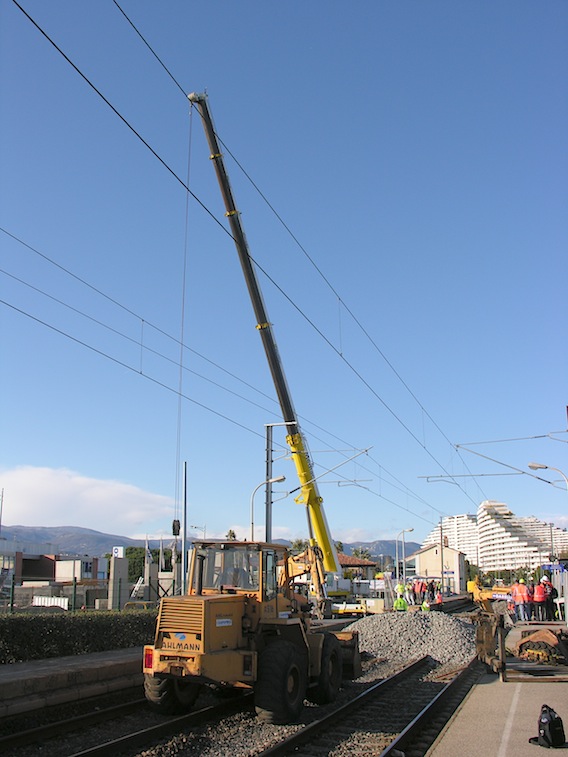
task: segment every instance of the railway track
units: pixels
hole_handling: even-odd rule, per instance
[[[152,715],[144,702],[131,702],[127,711],[124,707],[107,708],[96,713],[34,729],[0,741],[0,752],[20,757],[37,754],[38,743],[44,757],[89,757],[109,755],[138,755],[141,748],[149,756],[158,743],[159,754],[210,755],[295,755],[327,754],[337,756],[363,754],[393,754],[404,748],[406,755],[413,755],[407,749],[411,741],[420,741],[416,756],[425,754],[424,745],[428,739],[432,742],[457,705],[447,706],[449,698],[459,702],[474,680],[476,666],[472,663],[450,682],[423,679],[434,668],[429,658],[421,658],[392,675],[369,684],[347,684],[339,702],[325,707],[306,707],[301,724],[289,726],[262,726],[254,715],[252,694],[212,705],[180,717],[168,718]],[[434,713],[444,709],[435,719]],[[425,732],[427,722],[430,735]]]
[[[407,757],[423,757],[475,681],[482,668],[474,661],[461,671],[450,681],[438,686],[435,680],[428,682],[422,680],[424,669],[428,667],[427,658],[423,658],[393,676],[376,684],[342,707],[316,721],[280,743],[260,753],[261,757],[283,757],[300,754],[304,757],[319,757],[323,754],[333,757],[352,757],[356,755],[403,755]]]
[[[70,757],[74,755],[117,755],[123,753],[134,754],[137,746],[150,745],[173,734],[230,716],[232,712],[252,708],[252,693],[240,697],[207,706],[182,716],[168,718],[150,712],[145,698],[95,711],[76,717],[66,718],[12,734],[0,738],[0,754],[9,754],[17,757],[37,754],[39,748],[45,757]],[[149,723],[146,728],[140,726]]]

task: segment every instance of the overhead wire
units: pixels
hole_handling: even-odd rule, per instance
[[[140,374],[137,369],[112,355],[84,341],[41,319],[3,299],[0,299],[0,304],[4,305],[49,329],[85,348],[137,374],[172,393],[177,394],[178,390],[159,380],[147,374]],[[199,407],[240,428],[263,439],[265,437],[257,431],[204,404],[187,395],[183,395],[184,399]]]
[[[5,270],[0,268],[0,272],[41,295],[103,328],[159,358],[174,365],[179,363],[164,354],[106,323]],[[278,404],[274,398],[244,380],[164,331],[160,330],[163,335],[179,343],[181,349],[186,349],[232,378],[264,397],[275,405]],[[367,457],[382,471],[401,486],[398,486],[389,481],[384,482],[393,488],[421,502],[434,511],[440,513],[438,509],[411,490],[389,470],[367,453]],[[270,409],[194,370],[184,366],[182,370],[212,385],[265,412],[271,412]],[[113,358],[105,352],[81,340],[14,306],[10,303],[4,301],[8,306],[86,347],[93,350],[104,357]],[[300,416],[303,422],[344,444],[350,443],[306,417]],[[5,229],[1,230],[47,261],[61,268],[58,264]],[[102,298],[111,299],[101,290],[95,288],[68,269],[63,269],[66,273],[97,292]],[[150,380],[154,380],[152,376],[141,369],[137,369],[121,360],[114,361]],[[113,303],[144,323],[155,326],[116,300],[112,300]],[[359,487],[365,489],[376,496],[382,497],[390,504],[406,509],[391,499],[386,498],[369,487]],[[375,471],[359,461],[358,466],[375,477]],[[324,444],[328,443],[312,430],[311,435]],[[189,399],[178,386],[177,395],[184,399]],[[287,450],[286,445],[273,441],[281,450]],[[173,391],[172,387],[158,381],[157,383]],[[195,403],[206,410],[210,407],[201,403]],[[330,447],[329,451],[342,452]],[[349,481],[348,477],[342,476],[345,481]],[[238,421],[234,421],[237,425],[241,425]]]
[[[323,280],[342,304],[358,326],[430,420],[450,445],[453,444],[424,407],[398,372],[350,309],[346,306],[344,301],[320,268],[294,234],[284,220],[226,145],[217,133],[218,139],[225,150],[232,158],[243,173],[302,251]],[[391,414],[395,419],[440,467],[447,473],[446,469],[377,392],[373,388],[365,378],[355,368],[304,312],[283,290],[260,264],[250,255],[253,263],[268,279],[319,335],[336,353]],[[151,53],[163,68],[182,94],[186,97],[186,92],[144,36],[121,7],[117,0],[112,1]],[[469,494],[462,489],[467,498],[473,501]]]
[[[290,227],[265,194],[215,130],[216,136],[225,151],[231,158],[307,259],[368,340],[412,397],[421,409],[449,444],[454,445],[417,397],[410,387],[367,330],[349,307],[326,275],[294,233]],[[342,350],[335,347],[332,343],[315,324],[283,290],[260,264],[250,256],[255,265],[301,315],[326,343],[354,370],[353,366],[343,357]],[[117,0],[113,0],[114,3],[144,44],[170,77],[186,99],[187,93],[131,19],[121,7]],[[424,447],[418,438],[404,423],[379,395],[374,392],[375,396],[415,440]],[[358,376],[369,389],[369,384],[355,371]]]
[[[162,165],[174,178],[191,196],[220,228],[229,236],[231,236],[230,232],[223,224],[196,194],[192,191],[169,165],[131,124],[78,67],[63,51],[55,42],[24,9],[17,0],[11,0],[22,12],[45,38],[62,56],[91,89],[96,93],[124,124],[142,143]]]
[[[61,55],[93,90],[166,169],[183,187],[186,191],[202,208],[228,236],[232,236],[229,230],[224,226],[201,200],[141,135],[78,67],[71,60],[51,38],[22,7],[16,0],[12,1],[36,28]],[[444,467],[412,431],[382,398],[355,368],[341,353],[323,333],[283,291],[259,264],[251,257],[252,261],[269,279],[324,340],[341,358],[411,436],[445,472]],[[165,66],[159,57],[155,56],[171,77],[181,91],[184,91]],[[334,293],[338,296],[334,289],[313,261],[312,262],[316,269],[331,288]],[[431,417],[411,391],[412,395],[429,418]],[[126,16],[119,5],[115,2],[120,11]],[[140,35],[146,45],[150,47],[145,39]],[[342,301],[348,313],[354,317]],[[358,320],[354,318],[355,322],[362,327]],[[135,28],[131,21],[126,17],[129,22]],[[409,387],[403,382],[409,391]],[[364,328],[363,333],[367,333]],[[463,492],[470,498],[468,494]]]

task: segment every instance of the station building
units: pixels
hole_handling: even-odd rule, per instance
[[[426,545],[406,558],[406,574],[408,579],[421,578],[427,582],[431,580],[441,583],[444,594],[463,594],[466,590],[466,570],[464,553],[445,544],[439,542]]]

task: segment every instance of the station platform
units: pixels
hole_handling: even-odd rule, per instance
[[[427,753],[427,757],[478,757],[482,755],[489,757],[538,757],[539,753],[546,753],[543,747],[529,743],[529,738],[539,735],[537,724],[542,704],[546,704],[553,708],[562,719],[568,737],[568,681],[547,681],[544,677],[531,681],[503,681],[496,673],[486,673],[479,679],[443,731]],[[562,753],[568,755],[568,743],[566,743]]]
[[[20,714],[45,707],[101,695],[143,684],[142,661],[143,647],[126,649],[82,655],[0,665],[0,717]]]

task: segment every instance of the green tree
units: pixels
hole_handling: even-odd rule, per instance
[[[126,547],[125,552],[125,557],[129,559],[128,570],[128,580],[132,583],[137,581],[140,576],[144,576],[145,554],[145,547]]]
[[[337,552],[343,553],[344,551],[344,546],[342,541],[337,541],[336,540],[335,545]]]
[[[352,550],[352,555],[358,559],[371,560],[371,556],[369,550],[366,548],[361,547],[357,547]]]
[[[236,534],[234,530],[233,529],[229,529],[225,537],[228,540],[236,540]]]
[[[304,539],[298,538],[292,541],[291,548],[292,552],[297,553],[303,552],[309,545],[309,542]]]

